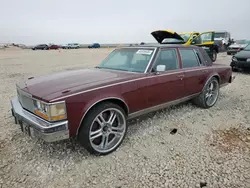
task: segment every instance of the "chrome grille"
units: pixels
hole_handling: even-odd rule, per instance
[[[34,110],[34,105],[32,97],[32,95],[24,91],[19,88],[17,88],[17,93],[19,101],[23,108],[31,112],[35,111]]]

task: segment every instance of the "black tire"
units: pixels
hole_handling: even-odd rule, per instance
[[[127,131],[127,120],[126,122],[127,116],[124,110],[120,106],[110,102],[104,102],[99,104],[98,104],[92,108],[90,110],[87,114],[83,120],[77,136],[77,138],[79,142],[86,150],[92,154],[99,155],[106,155],[116,150],[122,143],[126,135]],[[125,120],[124,124],[125,124],[124,132],[123,136],[121,136],[119,143],[112,148],[107,151],[99,151],[94,148],[91,143],[90,138],[90,132],[94,121],[97,116],[106,109],[115,109],[119,111],[123,116]]]
[[[212,59],[211,57],[213,63],[214,62],[215,62],[217,58],[217,54],[216,50],[213,50],[212,53]]]
[[[219,95],[219,90],[220,88],[218,79],[214,77],[212,77],[207,83],[204,88],[202,92],[196,97],[193,99],[193,103],[199,107],[206,109],[211,107],[215,105],[218,99]],[[208,89],[211,83],[215,83],[217,84],[216,89],[218,93],[217,92],[217,96],[215,100],[211,105],[207,104],[206,98],[207,98],[206,96],[208,92]]]
[[[233,66],[232,69],[233,72],[238,72],[238,68]]]
[[[227,52],[227,55],[231,55],[231,53],[229,52]]]

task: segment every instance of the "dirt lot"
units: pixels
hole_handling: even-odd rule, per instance
[[[74,140],[48,144],[38,140],[33,140],[22,134],[18,126],[14,124],[10,111],[10,99],[16,95],[15,83],[23,78],[65,70],[93,67],[109,53],[112,49],[88,49],[52,51],[8,50],[0,50],[0,123],[0,187],[13,188],[68,187],[78,188],[83,187],[129,187],[174,187],[187,188],[192,187],[227,188],[245,188],[250,187],[250,88],[250,73],[237,73],[234,83],[221,89],[220,98],[214,107],[206,110],[198,108],[190,103],[181,104],[175,107],[151,114],[147,117],[131,123],[126,139],[117,151],[104,157],[95,157],[90,155],[77,144]],[[231,58],[221,53],[216,63],[229,64]],[[177,128],[177,134],[170,134],[171,128]]]

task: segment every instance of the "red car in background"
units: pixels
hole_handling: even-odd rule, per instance
[[[48,46],[48,50],[51,49],[52,49],[56,50],[60,48],[60,46],[53,44]]]

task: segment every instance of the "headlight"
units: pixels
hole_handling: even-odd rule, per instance
[[[237,61],[237,58],[233,56],[232,59],[232,61]]]
[[[66,107],[65,102],[60,102],[52,104],[47,103],[37,100],[34,99],[34,107],[35,105],[34,113],[39,116],[49,121],[56,121],[63,120],[67,118],[66,109]]]
[[[248,57],[247,62],[250,62],[250,58],[249,59]]]

